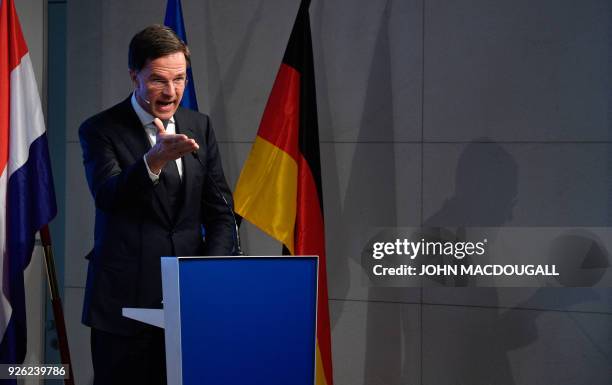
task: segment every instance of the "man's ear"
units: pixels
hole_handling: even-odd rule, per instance
[[[131,69],[129,69],[129,74],[135,88],[138,86],[137,73],[135,70]]]

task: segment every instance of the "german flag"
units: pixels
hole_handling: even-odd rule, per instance
[[[301,3],[280,68],[277,75],[250,154],[243,168],[234,193],[235,207],[237,213],[282,243],[292,255],[319,255],[319,276],[317,334],[316,385],[333,385],[324,230],[318,129],[312,46],[308,8],[310,0]]]

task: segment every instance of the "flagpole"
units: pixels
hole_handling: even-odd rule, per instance
[[[48,225],[46,225],[40,229],[40,234],[45,256],[46,271],[50,290],[51,301],[54,315],[56,329],[58,337],[61,363],[68,366],[68,377],[64,379],[65,385],[74,385],[74,378],[73,374],[64,316],[63,309],[58,284],[51,242],[51,237]]]

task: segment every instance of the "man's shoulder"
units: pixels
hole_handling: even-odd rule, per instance
[[[86,119],[81,125],[78,132],[84,132],[91,130],[98,130],[115,125],[119,123],[125,123],[129,116],[131,107],[129,103],[129,98],[128,98],[107,109],[100,112]]]
[[[179,107],[175,113],[174,117],[177,124],[177,128],[180,133],[184,133],[189,136],[194,135],[201,141],[206,142],[214,134],[209,116],[203,113],[185,108]]]
[[[180,121],[188,122],[189,123],[194,123],[203,124],[207,126],[210,124],[210,120],[207,114],[196,111],[183,107],[179,107],[175,113],[175,117]]]

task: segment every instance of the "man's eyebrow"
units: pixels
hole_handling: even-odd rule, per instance
[[[164,74],[160,74],[153,72],[149,74],[149,78],[157,77],[158,78],[165,78]],[[185,72],[183,72],[178,74],[174,77],[186,77],[187,75],[187,73]]]

